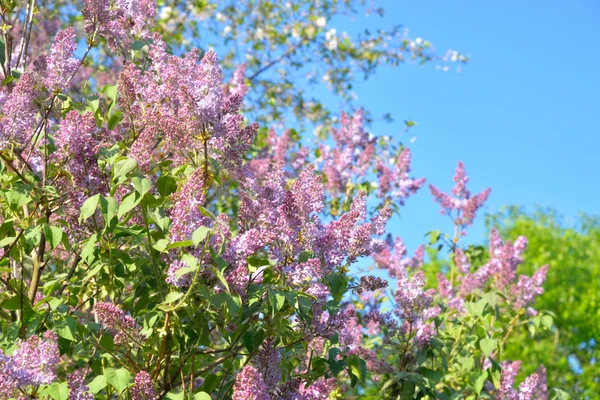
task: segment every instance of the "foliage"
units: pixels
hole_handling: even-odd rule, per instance
[[[483,259],[459,240],[490,193],[470,194],[463,164],[459,162],[451,195],[430,186],[432,194],[457,227],[449,243],[454,258],[448,274],[439,274],[439,290],[426,289],[422,264],[425,247],[409,258],[400,239],[386,234],[386,222],[425,181],[410,175],[410,150],[389,138],[370,135],[364,128],[364,113],[341,114],[339,124],[323,133],[323,141],[313,146],[291,129],[280,134],[245,120],[239,110],[248,91],[243,68],[238,68],[225,85],[216,52],[192,50],[179,57],[154,28],[159,10],[153,0],[122,1],[84,0],[82,9],[69,7],[77,26],[58,31],[46,53],[32,45],[33,19],[39,27],[44,21],[31,2],[24,10],[15,2],[2,2],[4,56],[1,61],[4,77],[0,99],[1,273],[0,316],[1,320],[0,393],[4,398],[259,399],[325,399],[329,397],[547,399],[544,366],[514,387],[520,362],[506,360],[504,346],[517,325],[548,329],[553,321],[535,310],[535,297],[541,293],[547,267],[540,268],[531,276],[516,274],[526,239],[505,243],[495,231],[491,234],[489,259]],[[374,275],[357,276],[352,272],[358,260],[370,257],[374,265],[397,281],[397,287],[386,297],[387,280]],[[111,52],[110,67],[121,65],[120,72],[88,74],[90,58],[100,62]],[[432,231],[430,247],[446,236]],[[260,110],[261,102],[248,101],[247,108]],[[85,42],[85,50],[76,54],[77,41]]]
[[[351,107],[356,83],[372,76],[381,68],[387,66],[395,67],[408,61],[420,65],[431,63],[444,70],[468,62],[468,57],[451,48],[440,55],[429,40],[410,35],[408,30],[400,25],[384,26],[381,22],[386,11],[381,7],[362,0],[277,1],[265,0],[194,1],[160,0],[155,30],[163,35],[165,42],[180,54],[195,47],[204,52],[214,48],[219,54],[224,75],[230,77],[241,64],[245,69],[245,83],[250,87],[246,103],[253,105],[244,109],[246,115],[256,122],[286,126],[291,120],[297,129],[312,128],[312,123],[327,130],[338,116],[337,110],[332,110],[322,98],[321,88],[326,87],[342,102]],[[32,28],[39,39],[31,45],[43,46],[45,42],[42,38],[51,39],[59,28],[74,25],[80,18],[77,3],[71,0],[42,0],[35,2],[49,20]],[[122,65],[120,52],[104,47],[93,49],[87,60],[91,66],[85,71],[88,76],[97,75],[98,82],[111,83],[111,79],[116,79]],[[390,110],[381,110],[366,119],[377,118],[391,119]],[[350,31],[335,29],[339,24],[348,25],[349,20],[357,29]],[[94,79],[87,83],[94,87]],[[407,121],[408,129],[414,121]]]
[[[517,207],[510,207],[500,213],[488,217],[488,224],[498,226],[500,230],[507,238],[522,235],[529,237],[529,246],[525,253],[525,262],[519,267],[522,273],[531,273],[538,264],[546,264],[550,266],[545,286],[545,293],[537,299],[539,309],[550,310],[554,313],[555,329],[540,337],[532,338],[525,329],[519,330],[508,342],[507,351],[510,356],[519,355],[524,364],[524,372],[531,371],[536,363],[543,362],[549,370],[548,380],[550,384],[568,389],[575,398],[598,398],[600,394],[597,379],[600,374],[600,368],[596,362],[600,355],[597,340],[600,286],[600,225],[597,217],[583,214],[568,224],[556,211],[549,209],[540,209],[530,214]]]

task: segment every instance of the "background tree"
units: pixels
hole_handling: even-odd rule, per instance
[[[309,400],[368,395],[386,398],[546,399],[549,395],[543,366],[520,382],[515,380],[521,362],[505,358],[504,346],[516,327],[550,328],[551,318],[535,309],[535,297],[541,293],[547,267],[542,266],[530,276],[517,273],[526,240],[505,241],[493,229],[486,260],[460,240],[489,196],[489,190],[471,195],[464,165],[459,161],[450,194],[429,185],[434,199],[454,222],[450,269],[437,275],[438,290],[426,288],[423,269],[424,245],[409,257],[401,239],[385,228],[390,215],[424,185],[424,179],[411,176],[411,151],[393,139],[368,133],[363,112],[341,113],[338,124],[324,132],[324,142],[311,143],[290,130],[281,133],[247,122],[239,109],[248,90],[243,67],[235,70],[226,84],[215,51],[174,49],[155,28],[157,16],[166,11],[151,0],[86,0],[77,7],[53,3],[46,14],[32,2],[1,2],[3,59],[0,104],[0,282],[5,290],[0,292],[0,394],[3,398],[104,399],[124,398]],[[383,293],[389,280],[356,273],[357,260],[368,257],[398,283],[390,293]],[[72,14],[71,23],[44,42],[44,28],[63,25],[60,7]],[[431,246],[441,238],[432,234]]]
[[[281,125],[293,121],[296,129],[323,125],[323,129],[330,127],[340,108],[355,109],[353,88],[356,82],[373,76],[379,68],[410,62],[420,65],[431,63],[442,65],[467,63],[469,57],[450,49],[439,54],[430,41],[409,33],[408,29],[400,25],[382,26],[379,22],[386,11],[376,3],[359,0],[301,0],[279,1],[274,0],[208,1],[159,0],[156,31],[161,33],[177,55],[196,47],[205,52],[214,47],[220,57],[224,75],[229,78],[244,63],[246,83],[249,88],[245,104],[246,116],[253,121]],[[33,23],[34,41],[31,45],[34,52],[46,43],[60,28],[75,24],[80,18],[77,9],[78,2],[70,0],[41,0],[33,3],[35,12],[44,11],[45,20]],[[109,76],[120,71],[120,50],[100,47],[92,50],[86,75],[86,84],[98,91]],[[12,20],[5,23],[21,29],[27,17],[27,2],[18,2]],[[319,91],[325,85],[334,95],[334,101],[325,101]],[[375,118],[392,119],[388,109],[371,116],[367,111],[366,119]],[[338,25],[349,26],[348,22],[357,20],[352,31],[341,30]],[[19,42],[21,35],[10,31]],[[88,78],[91,73],[98,76],[98,80]]]
[[[539,265],[549,264],[544,294],[537,299],[538,309],[552,311],[555,315],[553,331],[533,339],[524,326],[508,341],[507,354],[511,357],[519,356],[524,362],[523,374],[535,370],[537,363],[544,363],[549,371],[549,383],[568,389],[575,398],[594,399],[600,397],[600,386],[598,380],[600,373],[600,345],[598,336],[600,315],[600,220],[598,216],[583,214],[572,220],[566,220],[554,209],[539,209],[534,212],[529,212],[512,205],[496,215],[488,215],[487,226],[497,226],[504,237],[513,238],[522,235],[530,239],[525,255],[525,261],[519,268],[520,273],[531,273]]]

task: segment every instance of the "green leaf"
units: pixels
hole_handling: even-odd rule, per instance
[[[44,224],[43,230],[46,241],[50,248],[52,250],[58,246],[62,240],[63,232],[61,228],[57,226],[52,226]]]
[[[244,334],[242,339],[247,350],[251,353],[260,347],[264,340],[265,334],[264,329],[259,329],[255,332],[249,331]]]
[[[363,383],[366,377],[367,370],[365,361],[357,356],[351,356],[347,358],[349,372],[351,376],[351,380],[352,386],[356,386],[357,380]]]
[[[285,295],[278,291],[272,290],[274,289],[269,289],[268,292],[269,299],[272,309],[272,317],[283,308],[286,299]]]
[[[210,227],[202,226],[197,229],[196,229],[192,235],[192,242],[194,246],[196,246],[206,238],[212,230]]]
[[[113,179],[115,179],[125,175],[130,172],[134,170],[137,166],[137,161],[134,159],[127,158],[117,161],[114,167],[113,174]]]
[[[127,369],[123,368],[116,369],[112,368],[104,368],[104,375],[108,383],[116,389],[119,394],[123,392],[128,387],[130,379],[130,374]]]
[[[4,65],[6,60],[5,57],[5,45],[4,41],[0,40],[0,65]]]
[[[6,300],[1,304],[1,308],[12,311],[20,310],[21,306],[21,298],[18,294]],[[28,298],[27,297],[23,297],[23,305],[26,306],[30,307],[30,303]]]
[[[14,241],[17,238],[12,236],[10,237],[6,237],[1,240],[0,241],[0,247],[5,247],[3,246],[11,245]]]
[[[566,392],[560,389],[555,388],[553,389],[555,393],[555,394],[552,400],[570,400],[571,398],[571,396]]]
[[[76,319],[72,317],[66,317],[65,320],[58,322],[55,327],[56,332],[58,336],[71,341],[77,341],[75,336],[76,332]]]
[[[422,368],[422,371],[423,375],[427,380],[428,381],[431,388],[434,388],[437,384],[442,378],[444,374],[442,370],[433,370],[426,368]]]
[[[83,247],[80,255],[82,259],[83,260],[89,264],[92,259],[91,256],[93,256],[94,251],[96,247],[97,239],[98,239],[97,235],[93,235],[88,239]]]
[[[69,390],[67,382],[57,383],[59,382],[55,382],[50,385],[44,390],[45,394],[49,395],[52,399],[57,400],[67,400],[69,397],[70,390]]]
[[[194,395],[194,400],[211,400],[211,398],[209,394],[205,392],[199,392]]]
[[[169,246],[170,242],[168,239],[160,239],[154,243],[153,248],[160,252],[164,252],[167,248]]]
[[[217,386],[219,382],[219,377],[215,374],[211,373],[204,379],[203,388],[205,392],[207,392],[211,393]]]
[[[469,302],[465,304],[465,307],[470,314],[476,317],[482,317],[483,313],[484,310],[487,304],[487,300],[486,299],[482,299],[476,302]]]
[[[110,117],[108,122],[107,125],[108,129],[111,130],[120,122],[121,122],[123,118],[123,114],[120,112],[116,112],[115,114]],[[111,107],[112,109],[112,105],[111,103]]]
[[[166,394],[166,398],[172,400],[183,400],[185,399],[184,392],[180,390],[174,390],[172,391],[171,391]]]
[[[163,303],[163,304],[167,304],[172,303],[183,297],[184,294],[180,292],[171,292],[169,293],[168,293]]]
[[[117,92],[117,86],[115,85],[106,85],[102,88],[101,93],[103,93],[110,99],[114,102],[115,100],[116,102]]]
[[[146,178],[133,177],[132,180],[133,185],[136,190],[142,197],[147,193],[149,192],[152,186],[151,181]]]
[[[106,387],[107,381],[106,377],[103,375],[97,375],[88,385],[89,388],[91,393],[95,394],[97,393]]]
[[[161,195],[166,197],[173,193],[177,190],[177,183],[173,177],[167,175],[163,175],[158,178],[156,183],[158,191]]]
[[[429,241],[430,245],[432,245],[438,242],[439,238],[440,240],[441,233],[439,230],[436,230],[429,232]]]
[[[120,218],[128,212],[130,211],[138,205],[143,198],[136,192],[132,192],[123,198],[118,210],[117,216]]]
[[[480,347],[482,351],[486,357],[490,355],[493,351],[495,351],[498,345],[498,340],[494,339],[481,339],[479,342]]]
[[[541,317],[541,321],[542,325],[548,329],[552,329],[551,328],[553,324],[553,318],[549,315],[544,315]]]
[[[115,198],[109,197],[101,196],[99,201],[102,215],[106,224],[109,225],[111,221],[117,214],[117,202]]]
[[[475,390],[477,394],[480,394],[483,387],[488,376],[488,374],[487,369],[486,371],[482,371],[475,381],[474,386]]]
[[[85,221],[94,214],[97,208],[100,197],[100,194],[97,194],[85,200],[81,207],[79,221]]]
[[[160,207],[159,208],[153,209],[150,213],[151,217],[161,230],[165,231],[168,229],[169,223],[170,222],[169,218],[165,216],[165,213],[164,208]]]
[[[331,294],[338,303],[341,299],[346,290],[347,286],[347,279],[341,275],[335,274],[327,276],[327,282],[330,288]]]

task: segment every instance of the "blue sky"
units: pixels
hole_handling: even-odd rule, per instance
[[[519,204],[531,209],[538,205],[555,207],[568,218],[576,216],[578,212],[600,213],[600,155],[600,27],[600,3],[593,0],[549,1],[480,0],[418,1],[387,0],[379,3],[386,9],[383,25],[402,24],[409,28],[412,37],[419,36],[431,41],[441,54],[450,47],[470,56],[470,62],[459,72],[443,72],[431,67],[406,64],[396,68],[381,68],[375,77],[356,86],[357,104],[379,115],[390,110],[395,118],[395,123],[376,122],[372,128],[373,133],[395,135],[407,143],[413,135],[418,139],[412,146],[414,176],[426,177],[429,182],[449,191],[457,160],[463,160],[470,178],[470,189],[477,192],[489,186],[493,191],[484,211],[494,211],[506,204]],[[424,233],[432,229],[450,230],[450,224],[439,213],[427,189],[409,200],[401,219],[393,222],[392,230],[402,236],[412,249],[418,244]],[[484,230],[482,217],[470,231],[470,240],[481,241]],[[407,134],[403,134],[403,121],[406,117],[418,121],[418,126]],[[331,24],[340,31],[344,30],[344,23]],[[382,24],[381,20],[371,16],[373,23]]]

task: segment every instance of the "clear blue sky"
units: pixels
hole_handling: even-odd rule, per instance
[[[379,115],[390,110],[397,121],[392,124],[375,123],[372,130],[376,134],[400,135],[405,143],[416,134],[417,140],[412,146],[414,175],[447,190],[452,186],[452,178],[457,160],[465,162],[473,192],[492,187],[492,193],[485,211],[494,211],[506,204],[519,204],[531,209],[537,205],[553,206],[568,217],[576,216],[578,212],[600,213],[600,2],[593,0],[550,1],[482,0],[418,1],[389,0],[380,2],[386,10],[384,25],[400,23],[409,28],[412,37],[420,36],[431,41],[441,54],[450,47],[470,56],[471,60],[460,72],[441,72],[430,66],[402,65],[397,68],[382,68],[374,78],[356,86],[357,104]],[[408,201],[402,220],[394,222],[393,231],[405,238],[412,249],[426,231],[441,228],[447,232],[450,227],[433,202],[428,190],[423,191]],[[481,241],[484,230],[482,217],[470,233],[470,240]],[[403,135],[403,119],[408,117],[418,121],[418,127]],[[344,23],[330,25],[344,31]],[[372,17],[373,22],[382,22]]]

